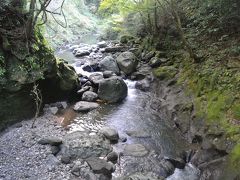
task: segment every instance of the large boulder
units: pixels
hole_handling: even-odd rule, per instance
[[[111,71],[117,74],[119,74],[120,71],[116,61],[112,56],[107,56],[102,60],[101,60],[99,64],[100,70],[101,71]]]
[[[103,136],[97,135],[89,135],[89,133],[76,131],[76,132],[71,133],[66,135],[63,139],[62,150],[61,148],[62,159],[67,159],[67,158],[71,160],[79,159],[86,159],[92,157],[103,157],[107,156],[111,151],[112,153],[112,148],[109,141],[104,138]]]
[[[122,101],[125,97],[126,98],[128,90],[126,83],[124,82],[122,78],[115,76],[109,78],[101,80],[99,84],[98,94],[99,98],[106,101],[110,103],[114,103]]]
[[[124,52],[120,54],[117,58],[117,62],[120,69],[121,70],[126,74],[128,75],[134,72],[135,71],[138,64],[138,61],[135,55],[131,52]]]

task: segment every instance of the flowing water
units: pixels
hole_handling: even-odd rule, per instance
[[[127,137],[127,143],[119,143],[114,145],[114,150],[118,152],[123,151],[124,144],[142,144],[149,150],[149,154],[145,157],[122,157],[120,162],[117,166],[116,172],[113,174],[116,177],[137,172],[151,172],[155,174],[159,174],[159,161],[164,157],[179,157],[184,150],[187,150],[188,144],[179,136],[180,135],[167,125],[165,120],[161,118],[161,114],[150,107],[156,96],[154,92],[155,91],[145,92],[135,89],[135,81],[126,80],[125,81],[128,86],[128,96],[122,103],[116,104],[101,104],[101,107],[88,113],[78,113],[74,119],[69,125],[70,131],[83,131],[87,130],[93,134],[97,133],[103,126],[109,126],[117,129],[121,137]],[[193,165],[187,164],[184,170],[175,169],[174,174],[167,178],[170,180],[197,180],[199,172]],[[88,76],[90,74],[83,71],[80,66],[75,65],[81,60],[76,58],[67,50],[58,53],[61,57],[73,64],[77,72],[80,72]],[[127,135],[126,131],[132,131],[140,133],[143,136],[137,137],[132,137]]]

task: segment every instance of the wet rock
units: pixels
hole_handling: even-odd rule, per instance
[[[114,152],[109,153],[107,156],[107,161],[112,161],[110,162],[116,163],[116,162],[118,159],[118,153],[117,153],[113,151]]]
[[[164,157],[164,159],[170,162],[175,166],[173,167],[180,169],[184,169],[184,168],[186,164],[186,163],[182,158],[178,157],[174,158],[175,157]]]
[[[119,136],[118,132],[114,129],[112,128],[106,127],[101,130],[101,131],[104,136],[111,141],[118,141],[119,137]]]
[[[99,62],[100,71],[111,71],[117,74],[119,74],[120,71],[116,61],[112,56],[106,56],[104,59]]]
[[[148,150],[141,144],[129,144],[127,145],[126,145],[124,149],[123,154],[127,156],[134,156],[139,157],[144,156],[148,154]]]
[[[97,46],[100,48],[104,48],[108,46],[107,45],[106,41],[102,41],[98,43],[97,42]]]
[[[82,98],[83,101],[93,102],[97,100],[98,96],[97,94],[91,91],[87,91],[83,93]]]
[[[90,55],[90,51],[88,50],[80,50],[82,49],[78,50],[75,54],[76,57],[81,57],[85,56]]]
[[[122,137],[121,136],[120,141],[124,143],[125,142],[127,142],[127,137]]]
[[[151,58],[150,62],[149,60],[149,65],[153,68],[157,67],[166,62],[167,62],[168,59],[164,58],[152,57],[154,58]]]
[[[152,136],[150,134],[144,131],[126,131],[126,134],[129,136],[139,138],[149,138]]]
[[[60,147],[58,146],[52,146],[51,149],[51,151],[53,155],[57,155],[59,153],[60,149]]]
[[[102,73],[93,73],[89,76],[89,80],[93,83],[97,85],[101,82],[100,81],[104,79]]]
[[[129,49],[129,52],[131,52],[135,54],[135,55],[139,52],[139,48],[133,48]]]
[[[114,77],[106,78],[108,79],[103,79],[99,84],[98,95],[100,99],[107,101],[110,103],[114,103],[119,102],[126,98],[128,90],[126,83],[121,79],[123,78],[112,76]]]
[[[76,161],[73,166],[71,170],[71,173],[76,176],[80,178],[80,179],[89,180],[98,180],[98,178],[90,169],[90,168],[86,162],[82,163],[81,161]]]
[[[64,164],[70,164],[71,162],[71,158],[68,156],[62,156],[61,158],[61,162]]]
[[[51,113],[51,114],[56,115],[57,114],[59,109],[57,108],[59,107],[50,107],[49,109]]]
[[[94,69],[89,65],[85,65],[81,68],[85,71],[90,72],[94,72]]]
[[[116,75],[114,72],[110,71],[104,71],[103,74],[104,79],[105,78],[109,78]]]
[[[112,172],[114,172],[115,168],[113,164],[106,161],[105,160],[94,157],[90,157],[92,158],[88,158],[86,161],[89,165],[90,166],[92,171],[97,174],[111,175]]]
[[[136,57],[133,53],[129,52],[124,52],[120,54],[117,58],[117,62],[120,69],[122,71],[126,74],[128,75],[134,72],[135,71],[138,64],[138,61]]]
[[[160,165],[162,168],[160,173],[163,177],[167,177],[172,174],[173,174],[173,173],[175,169],[174,165],[169,161],[163,159],[160,163]]]
[[[199,165],[203,163],[208,162],[221,157],[227,154],[221,154],[221,152],[219,152],[215,149],[211,148],[213,149],[202,149],[197,151],[194,155],[191,160],[191,163],[198,167]]]
[[[66,109],[68,105],[67,102],[63,101],[64,102],[60,102],[64,110],[65,109]]]
[[[147,53],[142,55],[142,59],[147,62],[152,58],[155,56],[155,51],[151,51]]]
[[[130,41],[133,41],[135,38],[132,36],[126,35],[124,35],[120,37],[120,42],[124,44],[126,44]]]
[[[106,50],[104,52],[110,53],[121,52],[126,50],[126,47],[122,46],[117,46],[113,47],[107,47],[103,50]]]
[[[84,77],[81,77],[79,78],[81,85],[84,84],[88,81],[88,78]]]
[[[77,132],[70,133],[65,136],[63,140],[63,143],[61,152],[64,158],[65,157],[70,157],[71,160],[78,159],[78,158],[85,159],[91,157],[96,157],[107,156],[112,150],[112,146],[111,148],[110,142],[103,137],[96,134],[97,135],[89,135],[89,133],[85,132],[75,131]]]
[[[82,94],[87,91],[89,91],[91,87],[89,86],[85,86],[76,92],[79,94]]]
[[[58,146],[62,144],[62,139],[55,137],[46,137],[42,138],[37,142],[42,145],[47,145],[48,144],[54,146]]]
[[[150,82],[146,79],[139,81],[136,82],[135,87],[135,88],[140,90],[143,91],[148,91],[150,88]]]
[[[132,73],[132,74],[130,78],[132,80],[139,80],[137,81],[142,80],[147,76],[143,73],[139,72],[136,72]]]
[[[92,102],[82,101],[80,101],[75,104],[73,109],[76,111],[81,112],[86,112],[90,111],[99,107],[99,104]]]

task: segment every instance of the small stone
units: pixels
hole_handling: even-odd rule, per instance
[[[59,109],[57,108],[59,107],[50,107],[49,109],[52,114],[55,115],[57,114]]]

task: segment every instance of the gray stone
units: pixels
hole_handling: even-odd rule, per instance
[[[68,164],[71,163],[71,158],[68,156],[62,156],[61,158],[61,162],[64,164]]]
[[[104,59],[99,62],[100,71],[111,71],[117,74],[119,74],[120,71],[116,61],[112,56],[106,56]]]
[[[169,60],[166,58],[162,58],[155,57],[151,58],[151,60],[149,61],[149,65],[154,68],[160,66],[162,64],[167,62]]]
[[[81,57],[86,56],[90,54],[90,51],[88,50],[78,50],[75,54],[76,57]]]
[[[119,136],[118,132],[114,129],[112,128],[106,127],[101,130],[101,131],[104,136],[111,141],[118,141],[119,137]]]
[[[126,145],[124,149],[123,154],[129,156],[134,156],[139,157],[144,156],[148,154],[148,151],[143,145],[139,144],[130,144]]]
[[[136,57],[133,53],[129,52],[124,52],[120,54],[117,58],[117,62],[120,69],[122,71],[126,74],[128,75],[134,72],[135,71],[138,64],[138,61]]]
[[[89,133],[85,132],[75,131],[77,132],[70,133],[65,136],[63,140],[63,143],[61,152],[63,155],[63,157],[70,157],[71,160],[77,159],[82,158],[80,159],[85,159],[91,157],[98,157],[107,156],[112,150],[112,148],[109,141],[103,137],[96,134],[97,135],[89,135]]]
[[[81,112],[86,112],[90,111],[99,107],[99,104],[92,102],[80,101],[75,104],[73,109],[76,111]]]
[[[172,174],[173,174],[173,173],[175,169],[174,165],[169,161],[168,161],[164,159],[162,160],[161,160],[160,164],[162,168],[161,170],[161,174],[163,177],[167,177]]]
[[[114,152],[109,153],[107,156],[107,161],[112,161],[110,162],[116,163],[116,162],[118,159],[118,153],[117,153],[113,151]]]
[[[65,109],[66,109],[68,105],[67,102],[63,101],[64,102],[60,102],[64,110]]]
[[[97,46],[100,48],[104,48],[108,46],[107,45],[106,41],[102,41],[98,43],[97,42]]]
[[[87,91],[83,93],[82,98],[83,101],[93,102],[97,100],[98,96],[97,94],[91,91]]]
[[[116,75],[114,72],[110,71],[104,71],[103,74],[104,79],[105,78],[109,78]]]
[[[123,78],[113,76],[113,77],[108,78],[101,81],[100,81],[99,85],[98,94],[99,98],[106,101],[110,103],[114,103],[119,102],[126,98],[128,90],[126,83],[121,79]]]
[[[62,144],[62,139],[55,137],[46,137],[42,138],[37,142],[42,145],[47,145],[48,144],[53,146],[57,146]]]
[[[52,114],[55,115],[57,114],[59,109],[57,108],[59,107],[50,107],[49,109]]]
[[[53,155],[57,155],[59,153],[60,149],[60,147],[58,146],[52,146],[51,149],[51,151]]]
[[[89,80],[93,83],[97,85],[101,82],[100,81],[104,79],[102,73],[98,73],[96,72],[97,73],[93,73],[89,76]]]
[[[155,51],[151,51],[145,54],[143,54],[142,59],[147,62],[152,58],[155,56]]]
[[[115,168],[113,164],[106,161],[105,160],[94,157],[91,157],[86,160],[89,165],[94,173],[98,174],[111,175],[112,172],[114,172]]]
[[[76,92],[79,94],[82,94],[87,91],[90,90],[90,86],[85,86]]]
[[[130,79],[133,80],[143,80],[146,76],[146,74],[139,72],[134,72],[133,74],[132,72]]]
[[[139,81],[136,82],[135,87],[137,89],[144,91],[148,91],[150,88],[150,82],[146,79]]]

